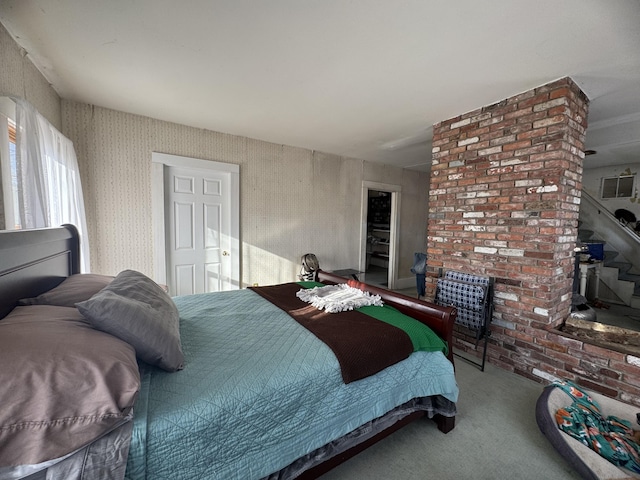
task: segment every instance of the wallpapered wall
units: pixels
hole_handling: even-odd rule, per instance
[[[240,209],[243,282],[265,284],[295,279],[301,254],[316,252],[324,269],[357,267],[360,245],[361,184],[366,181],[400,185],[402,189],[398,275],[410,280],[413,251],[425,251],[429,175],[342,157],[184,126],[61,99],[0,24],[0,94],[21,96],[31,103],[74,143],[81,171],[91,246],[92,270],[97,273],[114,274],[126,268],[133,268],[153,276],[153,244],[151,218],[151,153],[155,151],[236,164],[240,165]]]
[[[153,276],[153,245],[151,215],[151,155],[153,151],[230,163],[240,165],[240,213],[243,284],[267,284],[296,279],[301,254],[314,251],[324,269],[357,267],[360,249],[361,186],[363,181],[383,182],[402,186],[399,276],[411,278],[410,270],[414,250],[424,251],[428,194],[428,175],[373,163],[194,128],[70,101],[62,101],[63,131],[74,142],[82,176],[91,246],[92,271],[112,275],[125,268],[133,268]]]
[[[26,99],[61,132],[61,111],[60,98],[46,80],[35,67],[23,50],[15,43],[4,27],[0,23],[0,95],[14,95]]]
[[[25,99],[37,108],[40,113],[44,116],[57,128],[61,131],[61,105],[60,98],[28,58],[24,55],[24,51],[15,43],[4,27],[0,23],[0,96],[17,96]],[[4,210],[2,206],[2,189],[0,181],[0,228],[4,228]]]

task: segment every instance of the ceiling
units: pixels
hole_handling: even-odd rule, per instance
[[[640,0],[506,0],[489,2],[418,0],[189,0],[1,0],[0,20],[62,98],[201,128],[425,171],[431,167],[431,125],[569,75],[591,99],[586,148],[598,151],[585,159],[585,168],[640,162]]]

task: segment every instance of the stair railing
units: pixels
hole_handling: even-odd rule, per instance
[[[589,225],[599,239],[604,241],[614,249],[628,263],[632,265],[632,271],[635,273],[640,273],[640,236],[626,225],[619,222],[611,212],[600,202],[583,189],[579,215],[580,220]]]

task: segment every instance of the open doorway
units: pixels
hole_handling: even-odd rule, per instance
[[[367,283],[394,289],[396,264],[397,212],[399,197],[399,186],[382,184],[366,183],[363,186],[363,214],[361,270],[365,273],[364,279]]]

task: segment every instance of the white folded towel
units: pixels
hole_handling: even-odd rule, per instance
[[[296,293],[297,297],[304,301],[321,310],[324,310],[329,313],[334,313],[370,305],[379,306],[383,305],[380,295],[371,295],[371,294],[345,284],[333,285],[308,289],[302,289]]]

